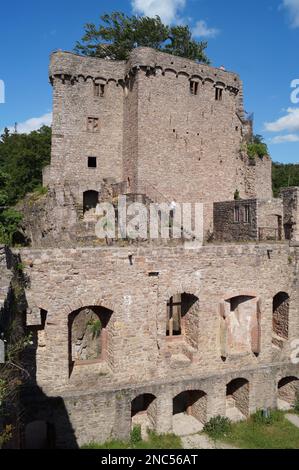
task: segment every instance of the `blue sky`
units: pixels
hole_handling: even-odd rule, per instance
[[[294,98],[299,98],[299,72],[298,51],[299,29],[299,0],[253,0],[249,1],[229,0],[159,0],[95,1],[89,0],[81,3],[70,0],[51,0],[50,4],[34,0],[1,3],[0,30],[0,78],[5,84],[5,103],[0,104],[0,130],[18,121],[20,131],[29,131],[40,126],[44,122],[49,124],[51,116],[51,88],[48,82],[48,65],[50,52],[57,49],[72,50],[76,41],[83,36],[85,22],[98,22],[100,14],[117,10],[150,15],[158,14],[169,23],[188,22],[198,39],[207,40],[209,44],[207,53],[214,66],[222,66],[239,73],[244,83],[246,111],[255,113],[255,132],[263,134],[269,146],[273,160],[294,163],[299,161],[299,99],[291,101],[291,91]],[[1,85],[0,81],[0,102],[1,98]]]

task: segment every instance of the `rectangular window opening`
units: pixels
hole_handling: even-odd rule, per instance
[[[99,97],[100,93],[100,88],[99,84],[95,83],[94,86],[94,95],[95,97]]]
[[[182,302],[181,295],[177,295],[173,296],[167,304],[167,321],[166,336],[172,337],[175,336],[182,336],[181,320],[182,322]]]
[[[95,157],[88,157],[88,167],[91,168],[96,168],[97,166],[97,158]]]
[[[250,208],[247,204],[244,209],[244,222],[246,223],[250,223]]]
[[[99,119],[97,118],[92,117],[88,117],[87,120],[87,131],[90,132],[97,132],[99,129]]]
[[[237,205],[237,207],[235,207],[234,212],[234,221],[235,223],[239,223],[240,221],[240,209]]]
[[[218,88],[218,86],[215,90],[215,97],[216,101],[222,101],[223,95],[223,90],[222,88]]]
[[[197,95],[198,93],[198,82],[192,81],[191,79],[190,84],[190,93],[193,95]]]
[[[97,97],[104,97],[105,91],[105,86],[106,85],[102,84],[95,83],[94,86],[94,96]]]

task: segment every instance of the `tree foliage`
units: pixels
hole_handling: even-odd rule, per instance
[[[100,16],[100,23],[98,27],[92,23],[85,24],[85,33],[81,42],[78,41],[75,47],[75,52],[84,55],[117,60],[127,60],[131,51],[137,47],[150,47],[160,51],[198,61],[204,63],[210,63],[205,53],[207,46],[207,42],[199,42],[192,38],[192,34],[188,25],[184,26],[170,26],[163,24],[159,16],[152,18],[148,17],[130,16],[120,12],[114,12]]]
[[[39,187],[42,183],[42,168],[50,162],[51,138],[51,128],[44,126],[42,128],[29,134],[10,133],[6,128],[0,139],[0,243],[11,244],[13,235],[16,231],[21,218],[20,214],[10,208],[28,193]]]
[[[277,197],[281,188],[286,187],[295,186],[299,186],[299,164],[291,164],[275,163],[274,161],[272,169],[273,190],[274,196]]]
[[[247,145],[247,149],[248,155],[250,159],[254,159],[258,156],[259,158],[263,158],[264,156],[269,154],[268,148],[262,136],[260,135],[254,135],[251,140]]]

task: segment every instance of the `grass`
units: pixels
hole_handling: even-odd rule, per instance
[[[231,424],[231,430],[223,439],[223,441],[239,448],[248,449],[299,449],[299,429],[286,419],[283,412],[276,412],[276,419],[270,424],[266,424],[257,422],[253,415],[246,421]]]
[[[172,434],[164,434],[160,435],[155,433],[154,431],[149,432],[149,437],[147,441],[142,440],[134,443],[131,441],[126,442],[117,440],[113,440],[109,442],[103,444],[99,444],[94,442],[88,444],[81,447],[83,449],[181,449],[182,447],[181,439],[179,437]]]

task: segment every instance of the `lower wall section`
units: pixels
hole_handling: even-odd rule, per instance
[[[166,383],[159,383],[140,386],[133,386],[121,389],[84,393],[79,392],[59,397],[47,397],[37,388],[26,389],[21,400],[26,410],[23,438],[23,448],[43,448],[47,447],[68,448],[75,448],[91,442],[101,443],[113,439],[129,439],[132,424],[138,415],[159,433],[173,432],[173,415],[182,412],[191,414],[203,424],[212,417],[218,415],[228,416],[234,406],[247,415],[253,413],[256,409],[277,407],[277,399],[281,397],[281,388],[282,378],[286,383],[292,380],[295,391],[299,389],[299,366],[291,365],[270,365],[253,370],[244,370],[237,373]]]

